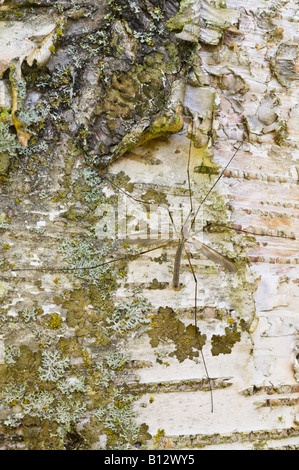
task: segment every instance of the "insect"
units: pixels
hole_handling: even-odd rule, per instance
[[[123,257],[118,255],[118,253],[114,253],[112,258],[98,261],[94,258],[87,263],[85,259],[80,260],[81,264],[74,267],[44,266],[46,267],[11,267],[11,272],[32,271],[41,271],[49,273],[54,272],[77,273],[79,278],[81,273],[84,278],[84,273],[96,271],[102,268],[111,266],[122,259],[136,259],[137,256],[149,253],[171,246],[177,246],[173,262],[173,276],[172,283],[175,290],[179,290],[180,286],[180,271],[183,252],[186,254],[187,262],[193,278],[194,284],[194,292],[192,301],[193,305],[194,327],[190,333],[193,344],[201,355],[210,390],[211,398],[211,409],[213,412],[213,389],[203,351],[203,340],[198,328],[198,280],[191,256],[189,253],[188,246],[194,247],[196,252],[199,252],[214,262],[219,264],[232,273],[236,272],[236,266],[232,261],[201,241],[196,236],[196,222],[203,204],[207,202],[217,184],[222,177],[238,151],[242,143],[242,141],[224,168],[214,179],[207,191],[195,207],[190,178],[191,146],[191,138],[189,148],[186,169],[187,181],[187,189],[186,194],[190,204],[188,211],[180,227],[178,229],[172,210],[167,207],[167,211],[175,237],[172,236],[164,239],[162,236],[155,240],[147,237],[142,241],[138,238],[128,237],[124,238],[124,242],[129,244],[138,243],[143,247],[138,252],[126,253]],[[127,196],[134,202],[144,203],[152,207],[156,204],[150,200],[144,200],[136,197],[124,189],[113,180],[112,176],[104,175],[103,179],[119,193],[123,193]],[[157,246],[145,249],[146,246],[151,245],[158,240]],[[189,336],[185,341],[190,341]]]
[[[191,261],[191,257],[186,247],[188,243],[194,245],[196,250],[214,262],[221,265],[230,272],[235,273],[238,268],[229,259],[197,239],[193,231],[197,217],[201,208],[219,181],[234,158],[243,143],[241,142],[225,167],[220,173],[208,191],[194,210],[192,196],[190,176],[191,142],[191,137],[190,142],[187,169],[187,174],[190,205],[190,210],[179,231],[177,230],[172,213],[169,209],[168,214],[177,239],[175,240],[172,238],[167,239],[159,238],[159,247],[139,253],[142,254],[147,253],[153,250],[162,248],[173,244],[177,245],[174,262],[172,286],[174,290],[180,290],[180,269],[182,256],[184,251],[187,258],[189,267],[192,273],[194,281],[194,322],[195,330],[197,330],[197,287],[198,281]],[[199,341],[199,348],[210,388],[211,398],[211,412],[213,412],[213,401],[212,384],[209,375],[202,347]],[[128,243],[139,243],[141,246],[145,244],[157,244],[157,240],[147,239],[145,241],[139,238],[134,238],[130,237],[125,240]],[[133,197],[118,186],[106,176],[104,178],[119,191],[124,193],[137,202],[144,202],[134,197]],[[191,123],[191,128],[193,128],[193,119]]]

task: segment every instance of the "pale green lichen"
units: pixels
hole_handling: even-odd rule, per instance
[[[10,156],[15,156],[17,153],[18,148],[19,150],[19,144],[14,133],[13,135],[10,131],[9,125],[4,123],[0,122],[0,152],[5,153],[5,152],[9,153]]]
[[[4,355],[5,363],[8,364],[13,364],[16,362],[17,358],[21,356],[21,352],[18,347],[11,345],[9,345],[5,347]]]
[[[104,360],[108,367],[113,370],[122,370],[125,366],[125,364],[129,361],[130,357],[130,355],[122,353],[112,351],[108,351],[105,355]]]
[[[137,440],[139,433],[140,429],[135,420],[134,419],[136,415],[130,407],[122,407],[116,406],[113,404],[108,407],[107,412],[107,416],[105,420],[105,424],[108,434],[112,434],[112,433],[122,439],[126,442],[133,442]]]
[[[119,333],[124,333],[128,331],[133,329],[142,324],[149,324],[150,320],[148,317],[148,314],[151,309],[150,305],[146,301],[136,298],[130,302],[121,302],[118,306],[114,308],[110,315],[106,319],[107,324],[107,328],[115,331]]]
[[[100,387],[100,388],[105,387],[105,388],[108,387],[109,383],[113,381],[114,375],[115,375],[113,371],[106,368],[104,363],[101,363],[97,365],[97,369],[100,373],[100,375],[96,383],[96,385]]]
[[[25,309],[24,310],[20,312],[20,314],[24,320],[25,323],[29,323],[32,321],[36,320],[37,315],[40,313],[40,309],[36,307],[33,307]]]
[[[39,375],[41,380],[46,381],[57,381],[65,375],[65,371],[69,366],[69,362],[70,362],[68,358],[62,358],[58,351],[54,350],[55,351],[44,351],[42,354],[42,358],[41,365],[39,368]]]
[[[7,417],[3,422],[4,425],[9,428],[17,428],[21,423],[20,419],[13,417]]]
[[[71,429],[72,425],[81,419],[85,412],[87,407],[85,403],[74,400],[57,401],[55,395],[51,392],[46,390],[46,391],[35,392],[28,394],[25,398],[23,406],[24,413],[32,417],[40,418],[44,420],[54,421],[58,424],[57,433],[60,437],[64,437],[69,430]]]
[[[4,297],[7,293],[9,289],[9,284],[5,282],[1,281],[0,282],[0,299],[4,298]],[[0,259],[0,268],[2,264],[4,265],[5,260],[2,256]]]
[[[10,222],[9,224],[8,219],[5,213],[0,213],[0,229],[7,230],[5,229],[9,229],[10,225]]]
[[[20,404],[23,400],[25,395],[26,389],[26,385],[22,384],[9,383],[2,391],[2,398],[4,402],[5,403],[11,406],[18,403]]]
[[[113,252],[113,245],[107,243],[102,245],[101,249],[96,248],[91,242],[75,239],[73,240],[64,240],[61,242],[59,250],[63,253],[68,264],[74,271],[74,275],[90,283],[108,287],[112,289],[115,283],[114,279],[117,275],[117,267],[113,267],[109,264],[105,265],[103,263],[109,253]]]
[[[45,418],[46,420],[53,411],[52,405],[55,400],[55,395],[49,391],[45,390],[46,391],[33,392],[28,394],[24,397],[24,401],[23,405],[24,413],[34,417]]]
[[[77,422],[82,419],[87,409],[87,404],[83,402],[69,400],[68,402],[62,402],[58,403],[57,407],[51,410],[52,412],[52,417],[58,424],[62,426],[63,431],[71,429],[72,424]]]

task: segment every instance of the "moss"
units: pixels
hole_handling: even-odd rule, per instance
[[[167,28],[171,31],[181,31],[184,27],[186,23],[190,22],[190,21],[192,14],[192,0],[181,0],[180,5],[180,9],[178,13],[172,18],[167,21],[166,24]]]
[[[220,167],[216,165],[206,153],[204,153],[202,157],[202,162],[199,166],[195,166],[193,171],[196,173],[212,175],[217,175],[219,172]]]

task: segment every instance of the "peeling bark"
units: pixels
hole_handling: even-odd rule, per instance
[[[298,35],[294,19],[298,13],[294,1],[132,0],[65,0],[56,5],[47,0],[3,1],[0,6],[0,352],[0,429],[2,449],[256,449],[298,449],[298,228]],[[194,322],[194,281],[187,258],[181,259],[180,290],[174,291],[171,285],[176,247],[171,245],[137,256],[138,249],[126,244],[126,234],[138,236],[141,253],[151,247],[146,234],[159,228],[172,231],[169,210],[178,229],[191,209],[187,168],[190,159],[190,179],[194,208],[198,207],[244,137],[245,141],[200,211],[196,224],[204,242],[234,263],[238,271],[231,274],[194,249],[190,258],[197,280],[197,326]],[[210,384],[213,388],[214,414],[210,413]],[[207,378],[201,354],[203,350],[211,382]]]

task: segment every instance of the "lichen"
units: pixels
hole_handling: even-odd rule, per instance
[[[24,60],[20,77],[16,77],[12,66],[10,77],[15,92],[14,131],[11,126],[12,110],[4,110],[0,120],[0,174],[4,175],[3,190],[11,202],[4,204],[5,215],[1,214],[0,228],[4,233],[0,265],[8,281],[0,281],[1,325],[4,341],[4,363],[0,367],[1,394],[0,427],[7,448],[46,449],[130,449],[145,446],[151,437],[146,424],[138,424],[134,410],[135,401],[146,389],[134,391],[132,369],[134,360],[119,347],[147,330],[159,364],[169,368],[168,357],[180,361],[197,359],[207,339],[194,325],[178,318],[183,313],[162,307],[156,312],[136,289],[129,300],[120,300],[116,290],[126,287],[127,256],[135,253],[123,244],[98,235],[97,228],[104,226],[104,216],[100,212],[102,204],[108,203],[116,208],[117,196],[107,197],[106,181],[98,175],[97,165],[107,164],[143,142],[177,132],[183,127],[184,95],[187,74],[197,59],[197,44],[177,36],[178,29],[166,28],[181,19],[177,1],[165,2],[165,9],[148,0],[140,9],[140,1],[111,0],[104,14],[101,9],[105,2],[83,6],[70,1],[57,4],[46,2],[47,12],[69,19],[65,35],[58,29],[47,66]],[[228,324],[228,318],[234,321],[239,314],[237,307],[236,312],[215,310],[215,321],[220,322],[225,334],[213,335],[213,352],[228,353],[239,338],[240,321]],[[214,195],[205,215],[207,219],[227,223],[224,198]],[[168,204],[165,192],[152,188],[140,192],[145,203]],[[133,195],[134,186],[126,173],[109,176],[112,181]],[[215,167],[208,154],[199,170],[214,174]],[[18,142],[16,131],[31,133],[26,147]],[[148,289],[167,289],[170,283],[153,280]],[[218,272],[214,266],[199,267],[199,274],[212,275]],[[233,301],[241,305],[239,284],[231,289]],[[233,238],[234,248],[239,257],[244,251],[241,240]],[[22,4],[22,15],[31,20],[33,13],[30,7]],[[169,257],[164,253],[153,260],[159,268]],[[222,231],[224,252],[232,235]],[[41,271],[25,270],[34,267],[37,260],[42,260]],[[7,21],[17,18],[17,13],[4,12]],[[205,308],[197,310],[201,320],[205,318]],[[158,431],[156,441],[163,441],[163,430]],[[13,267],[25,269],[11,275]],[[249,300],[254,288],[252,284],[248,289]],[[203,194],[209,184],[208,180],[201,188]],[[182,10],[192,2],[181,2]],[[186,26],[196,24],[188,19]],[[115,262],[118,253],[123,259]],[[137,367],[146,367],[142,360]],[[81,26],[76,30],[77,18]],[[191,310],[185,313],[193,318]]]
[[[0,299],[3,299],[6,294],[7,293],[9,288],[9,284],[2,281],[0,281]],[[0,261],[0,267],[2,263],[1,262],[1,258]]]
[[[176,318],[173,310],[167,307],[165,308],[160,307],[157,315],[152,319],[151,328],[148,332],[150,338],[150,343],[152,347],[157,347],[160,342],[170,341],[176,349],[168,354],[171,357],[176,356],[179,362],[183,362],[186,358],[192,359],[199,356],[199,352],[203,347],[206,341],[206,335],[202,335],[197,327],[192,324],[185,326],[185,324]]]
[[[118,305],[112,310],[111,315],[106,317],[107,328],[116,331],[120,333],[124,333],[128,331],[133,329],[142,324],[148,324],[150,321],[148,314],[151,309],[150,305],[146,302],[140,299],[136,298],[130,302],[123,302]]]
[[[35,320],[36,320],[37,315],[40,313],[40,309],[36,307],[32,307],[23,310],[19,312],[19,315],[23,318],[25,323],[29,323]]]
[[[15,157],[17,154],[17,150],[19,147],[19,145],[15,136],[15,135],[10,132],[9,125],[0,121],[0,175],[5,175],[8,171],[9,166],[11,157]]]
[[[113,251],[113,244],[104,244],[102,248],[98,249],[90,242],[79,239],[74,239],[70,241],[68,240],[61,241],[60,250],[64,255],[67,262],[71,269],[75,271],[73,276],[77,276],[84,280],[85,280],[92,284],[97,284],[98,286],[107,287],[109,290],[114,289],[116,280],[115,279],[117,275],[117,266],[112,267],[109,265],[102,265],[107,255]]]
[[[46,381],[52,381],[56,382],[56,381],[64,376],[66,368],[69,366],[69,358],[61,358],[61,357],[58,351],[43,351],[42,356],[41,365],[39,368],[39,375],[41,380]]]
[[[211,351],[213,356],[216,356],[220,354],[230,354],[232,348],[235,344],[241,340],[241,332],[236,330],[236,325],[234,324],[225,328],[225,335],[213,335],[211,339],[212,347]]]
[[[125,354],[112,351],[109,351],[105,354],[104,361],[107,365],[107,366],[113,370],[122,370],[130,358],[131,357]]]
[[[63,320],[60,316],[59,314],[55,313],[51,313],[48,322],[49,328],[54,329],[59,329]]]

